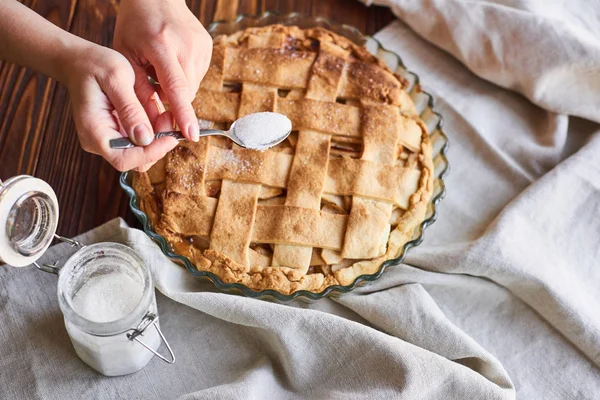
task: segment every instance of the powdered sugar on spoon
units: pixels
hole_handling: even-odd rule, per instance
[[[260,112],[247,115],[237,120],[233,123],[228,131],[216,129],[200,129],[199,137],[205,136],[216,135],[226,136],[240,146],[261,151],[272,147],[280,143],[288,137],[292,129],[292,125],[290,120],[285,115],[273,112]],[[112,149],[122,149],[136,147],[128,138],[120,138],[109,141]],[[186,140],[184,136],[179,131],[171,131],[169,132],[160,132],[155,134],[155,140],[161,137],[170,136],[180,140]]]
[[[247,115],[239,119],[233,123],[230,129],[230,137],[239,145],[247,148],[259,150],[264,150],[274,146],[280,143],[288,137],[292,128],[291,122],[285,115],[272,112],[260,112]]]

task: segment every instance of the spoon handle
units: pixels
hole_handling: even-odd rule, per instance
[[[109,141],[110,147],[113,149],[124,149],[136,147],[136,146],[129,138],[123,137],[124,138],[113,139]],[[180,131],[168,131],[164,132],[159,132],[155,134],[155,140],[160,138],[169,136],[174,138],[180,141],[186,139]],[[217,129],[200,129],[199,134],[200,137],[206,136],[217,135],[221,135],[228,136],[226,131],[221,130]]]
[[[121,138],[109,140],[109,144],[112,149],[126,149],[136,147],[136,146],[130,139],[126,137]],[[155,134],[155,140],[164,137],[170,136],[176,139],[181,141],[186,139],[180,131],[169,131],[165,132],[159,132]]]
[[[199,137],[215,135],[229,136],[227,131],[225,131],[218,129],[200,129],[199,133]]]

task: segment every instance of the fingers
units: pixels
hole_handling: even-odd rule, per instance
[[[102,156],[118,170],[125,171],[143,166],[147,168],[177,146],[178,141],[171,137],[165,137],[154,141],[154,130],[144,108],[134,91],[135,75],[130,63],[121,55],[113,51],[98,46],[92,55],[89,68],[76,71],[68,86],[76,129],[82,147],[85,151]],[[171,127],[171,114],[166,112],[161,118],[162,103],[157,105],[155,96],[149,95],[149,100],[152,104],[152,110],[156,115],[155,119],[161,128],[165,125]],[[110,148],[109,140],[125,136],[130,136],[135,143],[148,145],[121,150]],[[144,96],[152,93],[148,87],[138,85],[139,89],[145,91]],[[150,136],[150,140],[139,136],[140,128]]]
[[[178,144],[177,140],[171,137],[163,137],[152,142],[149,146],[132,148],[121,150],[110,149],[108,145],[108,140],[104,141],[102,156],[110,162],[117,170],[124,171],[136,169],[140,172],[145,172],[153,165],[162,158]],[[159,115],[156,120],[154,129],[157,131],[166,131],[172,129],[173,121],[172,115],[168,110]]]
[[[171,110],[178,125],[182,132],[189,140],[198,141],[199,137],[199,131],[198,122],[195,113],[191,104],[194,94],[190,90],[188,80],[175,53],[171,51],[155,52],[155,58],[148,58],[155,68],[160,85],[169,103]]]
[[[161,132],[168,131],[172,130],[174,125],[173,116],[171,112],[172,111],[166,111],[162,113],[161,113],[159,117],[156,119],[154,128],[157,132]]]
[[[194,63],[196,67],[198,79],[198,87],[195,88],[197,92],[199,85],[201,81],[204,77],[208,70],[212,56],[213,41],[211,36],[207,31],[203,29],[201,36],[199,50],[200,51],[197,62]]]
[[[155,121],[160,113],[153,99],[157,89],[148,80],[148,74],[144,67],[133,63],[132,64],[135,76],[134,90],[148,117],[151,122]]]
[[[94,124],[94,126],[88,125],[78,126],[78,133],[82,147],[85,151],[102,156],[115,168],[120,171],[126,171],[144,166],[147,171],[154,163],[162,158],[178,144],[177,140],[171,137],[164,137],[153,141],[150,145],[143,147],[137,147],[121,150],[115,149],[111,149],[109,143],[110,139],[122,137],[118,130],[118,126],[109,120]]]
[[[195,94],[197,91],[200,83],[200,79],[198,79],[197,74],[196,66],[191,63],[182,63],[182,70],[184,71],[188,85],[190,98],[190,102],[194,101]]]
[[[101,87],[106,94],[110,102],[114,107],[118,115],[120,121],[126,133],[137,145],[146,146],[153,142],[154,136],[153,129],[145,109],[140,102],[134,89],[135,77],[131,70],[127,71],[123,66],[121,69],[114,70],[111,75],[100,81]]]
[[[91,84],[83,88],[82,92],[73,103],[73,111],[75,123],[82,148],[88,152],[102,156],[115,168],[120,171],[125,171],[144,166],[149,167],[177,145],[177,140],[171,137],[166,137],[153,141],[150,145],[143,147],[137,147],[123,150],[111,149],[109,143],[110,139],[122,137],[119,121],[110,111],[109,100],[97,85]],[[157,118],[158,127],[162,129],[171,124],[171,117],[169,113],[165,112]]]
[[[156,118],[154,128],[156,132],[159,132],[172,130],[173,126],[173,119],[172,115],[170,111],[167,111],[162,113]],[[137,170],[140,172],[145,172],[153,166],[156,163],[154,162],[140,166]]]
[[[171,137],[163,137],[152,142],[149,146],[141,147],[137,147],[121,150],[110,149],[103,155],[118,171],[126,171],[137,168],[140,166],[147,166],[146,170],[153,164],[162,158],[168,152],[177,146],[177,140]]]
[[[206,73],[210,65],[210,61],[212,56],[212,38],[203,28],[200,33],[197,34],[192,48],[190,52],[184,55],[180,55],[179,59],[188,81],[188,85],[193,96],[194,97],[200,86],[200,84]]]

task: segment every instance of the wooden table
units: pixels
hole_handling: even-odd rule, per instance
[[[29,174],[45,180],[53,187],[58,196],[61,212],[58,234],[71,237],[95,227],[117,216],[122,216],[130,223],[136,223],[127,205],[127,197],[118,184],[119,173],[100,157],[84,153],[79,145],[71,115],[71,106],[67,92],[64,87],[36,72],[10,64],[0,62],[0,180],[21,174]],[[205,26],[214,20],[231,19],[238,13],[254,14],[269,10],[285,13],[295,11],[314,16],[321,16],[354,26],[367,34],[373,34],[392,21],[394,17],[388,9],[377,7],[367,8],[356,0],[187,0],[188,6]],[[56,25],[88,40],[111,47],[115,19],[118,9],[118,0],[23,0],[25,4]]]

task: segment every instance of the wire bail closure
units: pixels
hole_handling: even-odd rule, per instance
[[[127,338],[130,340],[134,340],[141,344],[148,350],[161,359],[169,364],[173,364],[175,361],[175,356],[169,344],[157,324],[159,318],[158,315],[150,312],[148,312],[137,327],[129,330],[133,333],[127,333]],[[158,333],[162,341],[165,345],[170,355],[171,360],[169,360],[154,350],[141,340],[137,337],[142,336],[146,329],[151,326],[154,326]]]
[[[157,314],[148,311],[136,328],[132,328],[127,331],[126,336],[130,341],[134,340],[158,357],[169,364],[173,364],[175,361],[175,356],[168,342],[157,324],[159,318]],[[153,349],[140,339],[137,336],[143,336],[144,332],[151,326],[154,326],[162,341],[165,345],[170,355],[170,360]],[[58,275],[61,269],[58,265],[58,261],[53,264],[47,264],[45,263],[41,265],[36,262],[33,262],[36,268],[42,271]],[[85,245],[76,240],[60,236],[61,235],[54,234],[54,238],[62,242],[67,243],[72,247],[76,247],[80,249],[85,248]]]
[[[53,264],[44,264],[40,265],[36,262],[33,262],[36,268],[44,272],[50,273],[58,275],[61,267],[58,267],[58,261]],[[60,236],[61,235],[54,234],[54,238],[62,242],[68,243],[72,247],[77,247],[81,249],[86,246],[80,242],[76,240]]]

